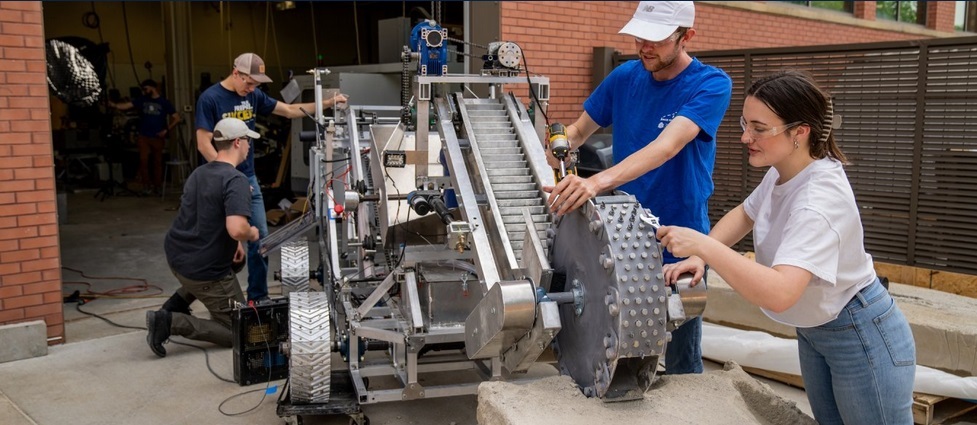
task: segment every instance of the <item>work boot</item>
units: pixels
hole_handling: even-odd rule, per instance
[[[162,305],[161,309],[173,313],[191,314],[190,305],[196,298],[191,294],[187,294],[188,299],[183,298],[179,293],[175,293]]]
[[[162,344],[167,341],[170,335],[171,313],[165,310],[147,311],[146,315],[147,335],[147,342],[152,350],[158,357],[166,357],[166,351]]]

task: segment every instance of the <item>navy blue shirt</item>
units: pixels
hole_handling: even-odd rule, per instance
[[[197,102],[195,118],[196,127],[212,133],[218,121],[224,118],[232,117],[240,119],[246,123],[251,130],[255,130],[256,114],[268,115],[273,112],[278,101],[268,96],[259,89],[245,96],[238,95],[235,91],[224,88],[221,84],[217,83],[204,91],[200,96]],[[248,177],[255,176],[254,165],[254,143],[250,143],[248,157],[236,168]]]
[[[174,107],[167,99],[160,97],[155,99],[145,96],[132,100],[133,106],[139,113],[139,122],[138,131],[140,135],[148,137],[158,137],[158,133],[168,128],[168,117],[177,112]]]

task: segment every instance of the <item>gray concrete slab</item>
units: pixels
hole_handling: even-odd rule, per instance
[[[918,364],[963,376],[977,376],[977,325],[977,299],[919,287],[892,282],[889,291],[910,323],[916,343]],[[734,291],[717,273],[711,273],[709,278],[708,301],[703,317],[710,322],[743,329],[761,330],[780,336],[795,338],[794,328],[772,321],[757,307],[751,304]]]
[[[47,333],[45,321],[40,320],[4,325],[0,326],[0,363],[35,357],[43,356],[47,354]]]
[[[793,401],[780,396],[768,386],[752,378],[734,363],[728,363],[723,369],[706,371],[702,374],[661,376],[641,400],[613,403],[605,403],[597,399],[585,397],[568,376],[555,376],[528,381],[484,383],[479,389],[478,423],[484,425],[560,424],[567,425],[586,425],[598,423],[636,424],[641,423],[693,424],[717,424],[812,425],[816,422]]]

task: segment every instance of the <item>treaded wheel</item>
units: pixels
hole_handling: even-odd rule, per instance
[[[281,250],[281,277],[284,293],[287,294],[293,292],[306,292],[310,290],[309,281],[309,250],[308,243],[303,237],[299,240],[290,241],[282,245]]]
[[[290,345],[289,372],[290,397],[293,402],[301,404],[324,403],[329,401],[331,369],[331,331],[328,295],[322,292],[291,292],[289,296],[289,341]]]

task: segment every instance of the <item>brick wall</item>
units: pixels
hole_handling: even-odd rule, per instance
[[[860,19],[869,20],[876,20],[876,10],[877,6],[876,1],[854,1],[853,4],[853,16]]]
[[[52,145],[41,2],[15,1],[0,1],[0,324],[37,320],[46,321],[48,338],[64,337],[61,286],[60,258]]]
[[[927,12],[927,23],[925,27],[939,31],[950,32],[954,32],[956,6],[955,2],[930,1],[926,2]]]
[[[583,102],[591,91],[592,51],[594,47],[612,47],[623,54],[636,54],[633,38],[616,33],[631,19],[637,2],[551,1],[501,1],[501,39],[521,45],[531,73],[549,76],[551,81],[550,121],[572,122],[581,114]],[[920,35],[879,30],[776,14],[769,14],[715,4],[697,3],[696,8],[696,35],[688,46],[689,52],[747,48],[841,44],[926,38]],[[943,30],[943,21],[948,18],[952,32],[953,2],[934,2],[930,6],[937,23],[935,29]],[[858,11],[874,19],[874,2],[864,2],[872,4],[870,9]]]

